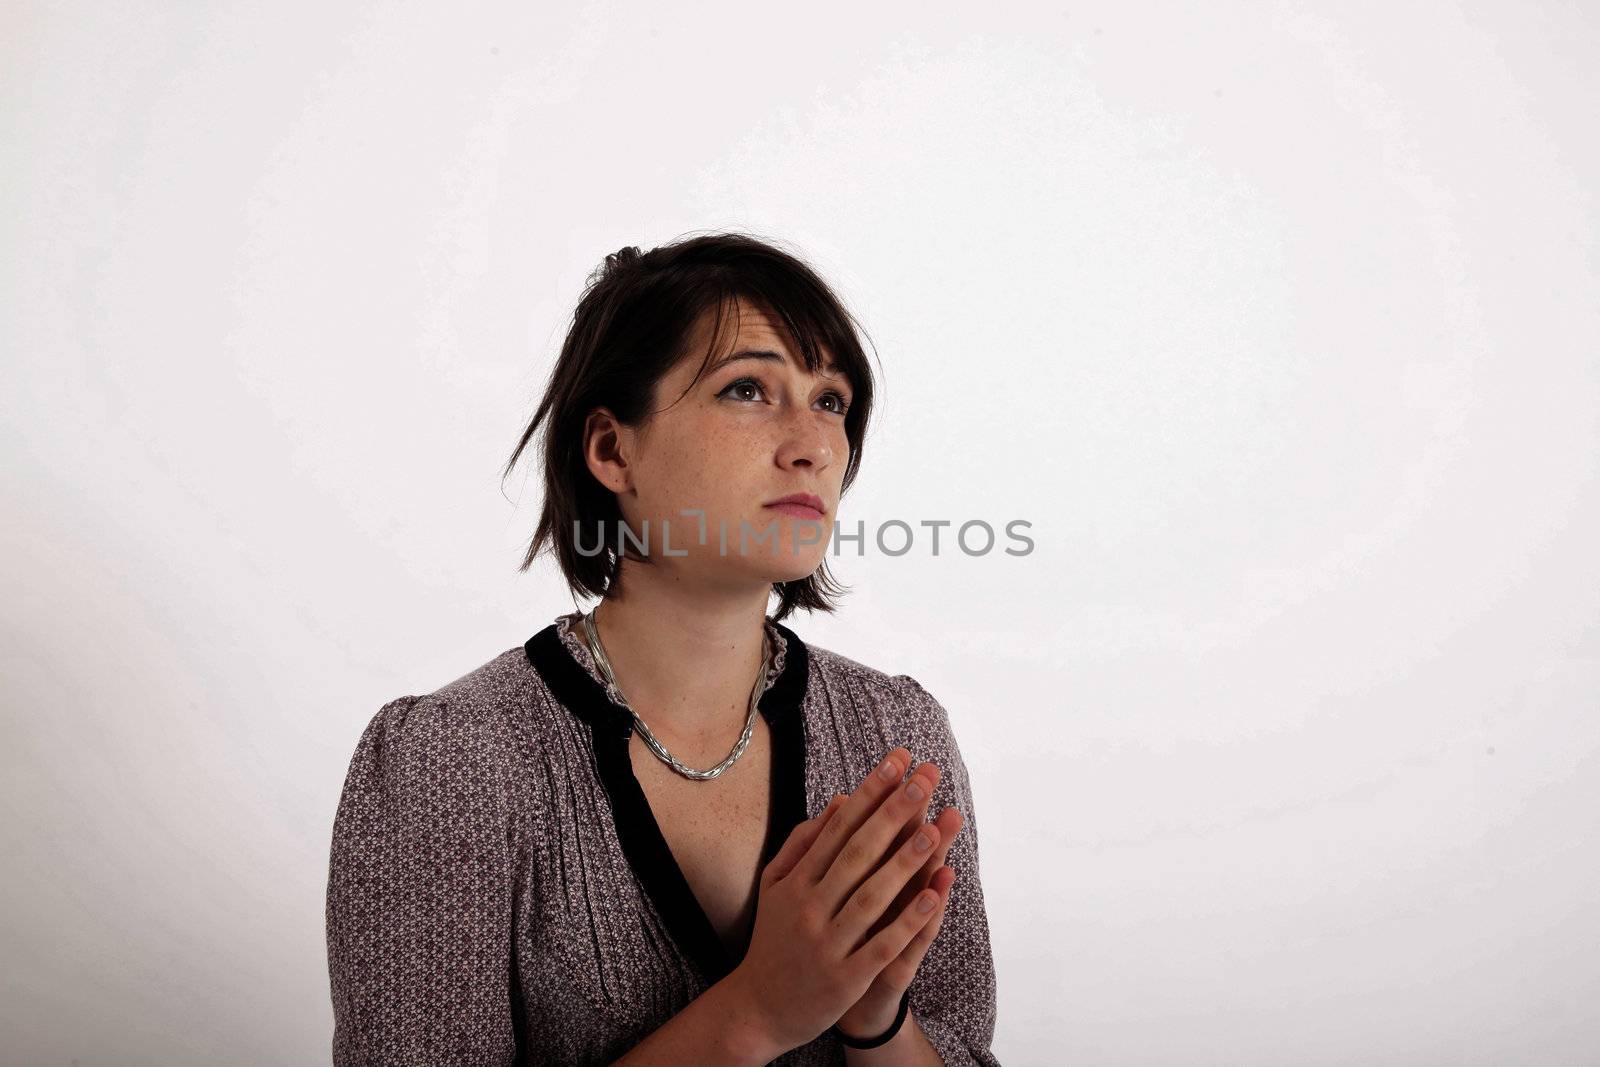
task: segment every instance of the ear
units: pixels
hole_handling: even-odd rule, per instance
[[[608,408],[598,407],[587,416],[583,430],[583,448],[586,465],[597,480],[614,493],[622,494],[632,489],[629,459],[633,443],[632,431],[620,422]]]

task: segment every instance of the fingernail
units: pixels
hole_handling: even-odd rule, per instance
[[[935,901],[935,897],[922,896],[917,905],[919,912],[925,913],[929,911],[933,908]]]
[[[897,778],[900,772],[897,763],[891,759],[886,759],[877,772],[881,778],[887,781],[891,781]]]
[[[919,852],[928,850],[932,845],[933,842],[928,834],[924,832],[919,832],[916,836],[913,845],[914,849]]]
[[[906,786],[906,794],[912,801],[917,801],[923,798],[924,793],[915,778]]]

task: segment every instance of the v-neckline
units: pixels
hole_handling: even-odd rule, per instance
[[[557,699],[591,728],[597,773],[611,803],[621,848],[634,874],[654,904],[676,944],[697,967],[708,987],[728,975],[741,959],[724,944],[671,851],[632,767],[628,744],[634,728],[630,711],[612,701],[603,684],[563,645],[556,621],[525,642],[525,654]],[[758,708],[768,724],[772,744],[769,819],[760,865],[768,864],[795,827],[806,818],[804,699],[809,672],[806,646],[789,628],[769,619],[786,643],[786,655],[778,676],[759,698]]]

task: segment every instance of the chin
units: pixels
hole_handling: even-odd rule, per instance
[[[831,542],[832,523],[826,520],[799,520],[769,511],[756,518],[747,519],[751,533],[747,546],[749,562],[754,566],[777,575],[774,580],[791,581],[809,576],[823,564],[827,548]],[[734,554],[740,553],[737,534],[730,528],[729,551]],[[757,535],[769,529],[774,536],[764,541],[756,540]],[[801,544],[802,536],[808,540]]]
[[[786,567],[773,566],[771,582],[791,582],[804,579],[815,573],[822,561],[820,554],[815,560],[808,560],[806,556],[798,556],[792,557],[785,561],[790,565]]]
[[[824,558],[823,546],[805,545],[797,554],[790,554],[789,546],[783,545],[780,549],[757,556],[753,554],[745,561],[747,569],[760,574],[764,582],[791,582],[809,577],[821,566]]]

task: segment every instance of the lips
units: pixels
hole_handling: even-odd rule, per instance
[[[814,494],[804,493],[797,493],[769,502],[765,506],[797,518],[820,519],[824,513],[824,506],[822,500]]]

